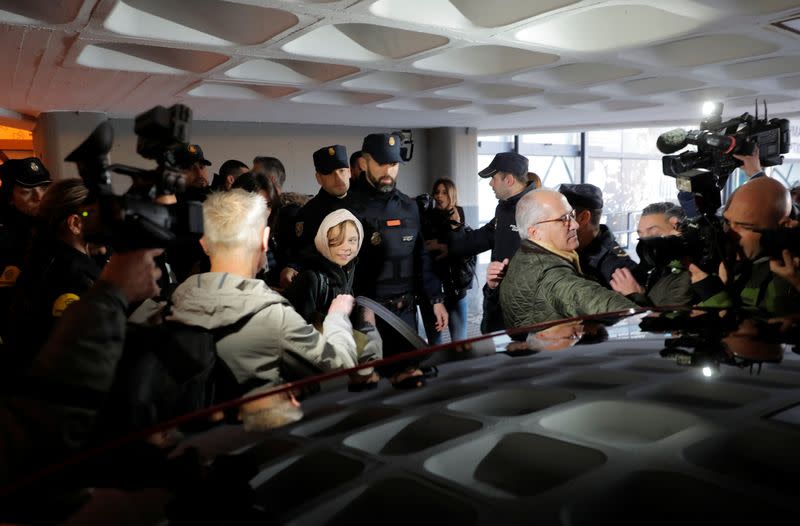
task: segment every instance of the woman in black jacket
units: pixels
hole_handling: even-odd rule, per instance
[[[436,253],[432,253],[434,271],[444,285],[445,303],[449,316],[449,328],[451,341],[459,341],[467,338],[467,291],[471,288],[475,270],[476,257],[454,257],[448,256],[438,259]],[[433,202],[422,210],[423,234],[426,240],[438,239],[443,240],[448,238],[449,230],[469,229],[465,224],[464,211],[457,203],[457,190],[454,182],[447,178],[440,178],[433,183]],[[435,320],[431,306],[421,302],[420,308],[429,344],[434,345],[441,343],[441,333],[436,331],[434,326]]]

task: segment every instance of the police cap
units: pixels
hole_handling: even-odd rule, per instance
[[[370,134],[364,138],[362,149],[363,153],[369,154],[378,164],[388,164],[401,162],[400,149],[401,140],[399,136],[391,134]]]
[[[492,177],[495,173],[500,172],[510,173],[519,176],[526,174],[528,171],[528,159],[525,157],[515,152],[503,152],[495,155],[490,165],[479,172],[478,175],[482,178]]]
[[[189,168],[196,163],[200,163],[209,167],[212,163],[206,159],[200,146],[195,144],[180,145],[174,152],[174,155],[176,163],[179,168],[185,169]]]
[[[325,175],[329,174],[340,168],[349,168],[349,163],[347,153],[345,146],[339,145],[333,145],[316,150],[313,154],[313,158],[315,169],[318,173]]]
[[[24,159],[11,159],[5,162],[0,168],[0,176],[2,176],[2,182],[10,186],[15,185],[26,187],[35,187],[51,183],[50,174],[39,158],[33,157],[29,157]]]
[[[603,198],[601,189],[594,185],[590,184],[561,184],[559,190],[567,199],[567,200],[573,208],[595,210],[603,208]]]

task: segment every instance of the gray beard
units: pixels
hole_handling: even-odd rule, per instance
[[[392,183],[387,185],[381,184],[373,180],[368,171],[366,174],[366,178],[370,185],[377,189],[380,193],[388,193],[394,190],[396,186],[396,180],[392,180]]]

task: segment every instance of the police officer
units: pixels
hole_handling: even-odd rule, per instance
[[[0,271],[0,289],[13,286],[19,274],[22,262],[27,253],[35,225],[41,200],[51,181],[49,172],[38,158],[32,158],[7,160],[0,168]]]
[[[358,160],[362,174],[352,185],[353,211],[364,227],[364,238],[356,270],[354,288],[357,295],[364,295],[381,302],[410,326],[416,328],[416,302],[418,297],[423,301],[431,302],[436,319],[436,330],[440,331],[447,326],[448,316],[443,303],[442,285],[432,270],[432,264],[421,233],[421,222],[416,202],[396,188],[400,158],[400,138],[391,134],[371,134],[363,139],[362,157]],[[422,385],[420,370],[405,364],[406,370],[383,371],[392,375],[392,383],[397,387],[416,387]],[[384,357],[409,349],[397,346],[396,338],[384,338]],[[378,330],[385,335],[379,319]]]
[[[208,168],[212,163],[205,158],[203,151],[199,145],[195,144],[190,144],[179,147],[174,151],[174,155],[177,166],[184,174],[186,185],[186,191],[182,195],[184,199],[203,201],[210,190],[210,174]]]
[[[639,281],[639,271],[637,265],[617,243],[614,235],[606,225],[600,224],[603,206],[602,191],[596,186],[589,184],[561,184],[559,190],[566,198],[575,211],[578,225],[577,233],[579,244],[578,251],[581,269],[584,275],[600,283],[607,288],[611,288],[610,282],[614,271],[620,268],[628,268]]]
[[[498,200],[494,218],[479,229],[471,231],[460,230],[451,232],[447,244],[447,253],[454,257],[468,257],[491,249],[491,262],[487,271],[487,282],[483,289],[484,298],[481,331],[485,333],[504,329],[504,323],[499,301],[499,285],[509,262],[519,247],[521,240],[516,224],[515,212],[517,203],[522,197],[535,188],[535,184],[529,184],[528,173],[528,158],[514,152],[504,152],[496,155],[489,166],[478,173],[479,177],[490,180],[490,185]],[[436,248],[445,253],[441,245],[430,244],[431,248]]]
[[[314,152],[313,159],[315,170],[315,177],[320,187],[318,193],[301,208],[297,216],[295,224],[295,231],[296,237],[292,252],[292,259],[296,259],[297,252],[307,247],[313,247],[313,240],[322,221],[327,215],[336,210],[350,207],[350,199],[348,194],[350,186],[350,172],[346,148],[341,145],[332,145],[320,149]]]
[[[86,238],[96,218],[96,205],[89,203],[89,192],[80,179],[66,179],[52,184],[41,202],[40,211],[41,229],[37,236],[29,259],[18,282],[10,314],[12,325],[9,329],[8,341],[15,349],[16,368],[24,368],[27,360],[32,359],[66,309],[83,295],[99,277],[101,268],[89,254],[89,244]]]
[[[0,168],[0,339],[5,334],[7,321],[6,313],[12,299],[12,290],[20,275],[23,264],[29,252],[34,233],[39,207],[43,196],[51,181],[49,172],[38,158],[31,158],[7,160]]]

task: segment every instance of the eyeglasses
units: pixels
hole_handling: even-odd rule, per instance
[[[576,213],[574,209],[569,212],[555,219],[540,221],[533,224],[536,225],[544,223],[555,222],[559,221],[565,226],[569,226],[572,221],[576,220]]]

